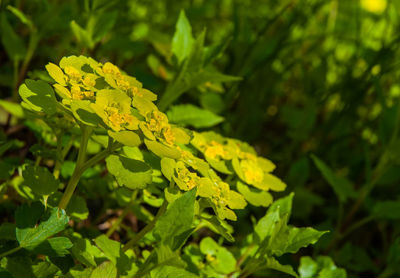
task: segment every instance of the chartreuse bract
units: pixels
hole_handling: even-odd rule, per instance
[[[286,185],[272,173],[276,167],[270,160],[259,156],[251,146],[236,139],[224,137],[214,132],[197,132],[172,124],[166,115],[156,105],[157,95],[143,87],[140,82],[109,62],[101,63],[84,56],[63,57],[58,65],[50,63],[45,67],[51,78],[44,80],[26,80],[19,90],[25,112],[32,122],[36,121],[47,127],[47,142],[56,147],[53,166],[41,166],[40,160],[35,163],[27,163],[21,168],[22,176],[17,187],[32,204],[24,205],[17,214],[15,246],[3,254],[2,266],[12,262],[11,255],[22,249],[28,252],[48,256],[49,275],[64,277],[167,277],[174,275],[185,277],[245,277],[257,271],[275,270],[299,277],[290,265],[282,265],[278,258],[286,253],[295,253],[302,247],[315,243],[323,233],[310,228],[298,228],[288,225],[293,194],[273,202],[272,192],[285,191]],[[101,183],[106,183],[106,196],[126,208],[104,235],[83,237],[69,221],[80,222],[88,217],[86,202],[79,192],[81,186],[96,192]],[[235,241],[232,228],[227,221],[237,221],[237,211],[249,205],[269,207],[265,216],[255,223],[254,231],[245,238],[239,252],[233,253],[221,245],[222,240]],[[131,208],[146,225],[136,233],[127,230],[127,242],[121,243],[108,238],[115,232],[123,229],[122,221]],[[198,244],[188,239],[203,227],[222,237],[218,244],[212,237],[202,237]],[[76,262],[65,269],[51,268],[52,257],[69,256]],[[76,149],[75,160],[66,159],[74,145]],[[152,215],[147,206],[158,208],[158,212]],[[95,179],[93,173],[100,173],[101,179]],[[92,178],[98,183],[88,187]],[[33,215],[28,222],[24,213]],[[310,259],[303,262],[316,264]]]

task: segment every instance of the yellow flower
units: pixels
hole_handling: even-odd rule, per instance
[[[71,66],[66,66],[64,70],[65,72],[68,76],[70,80],[71,81],[75,82],[79,82],[82,78],[82,76],[80,72],[75,68]]]
[[[217,159],[219,157],[225,158],[226,155],[225,154],[224,146],[221,144],[215,141],[211,141],[210,144],[205,147],[205,150],[204,155],[209,158],[213,159]]]
[[[164,128],[169,126],[167,116],[163,113],[157,110],[154,110],[148,114],[148,125],[147,125],[150,131],[160,134],[163,129]]]
[[[387,6],[387,1],[385,0],[361,0],[361,7],[370,12],[379,14],[385,11],[385,10]]]
[[[173,145],[175,141],[175,137],[170,126],[166,126],[168,127],[164,127],[162,131],[163,136],[167,144],[172,145]]]
[[[121,75],[120,71],[118,67],[109,62],[107,62],[103,65],[102,69],[104,73],[105,74],[109,74],[115,77],[120,77]]]
[[[244,178],[247,183],[254,185],[262,182],[264,177],[264,173],[263,169],[261,169],[255,161],[249,160],[241,160],[240,165],[241,169],[244,175]]]
[[[84,98],[84,94],[81,91],[80,87],[76,85],[73,85],[71,88],[71,98],[74,100],[80,100]]]
[[[119,77],[121,78],[116,79],[117,84],[118,88],[122,90],[127,91],[131,88],[130,83],[124,79],[124,76]]]
[[[92,87],[94,87],[96,83],[95,78],[95,76],[90,74],[89,74],[85,76],[82,82],[85,86]]]
[[[184,166],[182,162],[178,162],[177,165],[176,171],[177,175],[177,180],[175,180],[179,188],[186,191],[193,189],[194,187],[198,186],[199,182],[200,182],[200,178],[197,174],[190,171]]]

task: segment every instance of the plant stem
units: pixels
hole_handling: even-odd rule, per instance
[[[58,207],[61,209],[65,209],[67,206],[79,181],[80,178],[84,171],[83,167],[82,167],[85,161],[87,146],[90,135],[92,128],[85,126],[81,126],[81,130],[82,132],[79,151],[76,165],[74,171],[63,195],[59,203]]]
[[[162,205],[156,215],[153,220],[148,223],[136,236],[126,243],[123,249],[123,251],[125,251],[129,249],[135,245],[138,242],[150,231],[154,228],[156,223],[160,216],[164,214],[167,208],[168,203],[165,199]]]
[[[136,199],[138,192],[138,190],[135,190],[132,195],[129,203],[124,209],[120,216],[118,218],[113,224],[111,228],[107,231],[106,236],[109,237],[113,234],[115,230],[119,227],[121,223],[128,213],[131,208],[131,207]]]
[[[20,250],[21,249],[23,248],[21,246],[17,246],[19,247],[16,247],[1,254],[0,253],[0,258],[1,258],[16,252]]]

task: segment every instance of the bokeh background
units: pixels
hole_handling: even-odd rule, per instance
[[[176,89],[174,81],[181,70],[172,59],[171,42],[180,11],[184,10],[192,28],[193,37],[198,37],[205,31],[204,45],[216,55],[207,63],[207,70],[241,78],[222,83],[215,77],[194,81],[203,64],[192,70],[179,97],[162,103],[166,112],[177,104],[191,104],[220,116],[214,123],[199,125],[200,130],[212,129],[229,137],[239,138],[252,144],[260,154],[274,161],[277,166],[276,174],[289,185],[283,195],[295,191],[292,224],[331,230],[314,247],[302,250],[300,255],[330,255],[337,265],[346,269],[349,277],[398,277],[400,257],[399,223],[400,215],[400,142],[398,136],[399,122],[400,70],[400,1],[394,0],[181,0],[148,1],[140,0],[84,0],[67,1],[45,0],[1,0],[0,5],[0,98],[18,102],[17,88],[25,78],[49,79],[44,67],[49,62],[57,63],[64,55],[88,55],[99,61],[111,61],[129,74],[136,77],[161,98],[166,91]],[[266,210],[250,207],[240,213],[236,228],[238,235],[251,231],[251,216],[262,216]],[[5,108],[0,111],[1,127],[8,125],[8,114]]]

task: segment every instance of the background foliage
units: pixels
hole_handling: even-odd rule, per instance
[[[327,233],[312,247],[301,249],[298,254],[282,256],[281,262],[297,266],[301,260],[300,275],[307,267],[336,266],[346,269],[348,277],[396,277],[399,273],[399,233],[400,203],[399,199],[400,161],[398,132],[400,115],[399,102],[400,95],[398,58],[400,45],[398,36],[400,4],[393,0],[365,0],[357,1],[335,0],[237,1],[233,0],[155,1],[112,1],[94,0],[76,1],[24,0],[4,1],[0,2],[1,49],[0,54],[0,120],[2,127],[0,138],[1,223],[15,223],[14,209],[33,193],[25,191],[18,174],[22,163],[41,157],[37,164],[50,163],[52,142],[51,133],[22,118],[22,109],[4,100],[18,101],[18,88],[25,78],[51,80],[44,69],[48,62],[58,63],[62,56],[85,54],[101,62],[110,61],[142,82],[144,86],[159,95],[159,108],[166,112],[171,122],[201,130],[211,128],[225,136],[238,138],[255,146],[258,153],[269,158],[278,165],[275,173],[289,185],[284,193],[274,194],[275,199],[295,192],[291,221],[294,226],[311,226]],[[121,205],[126,205],[123,195],[108,199],[107,178],[97,179],[99,169],[87,173],[75,202],[84,197],[88,205],[75,207],[70,213],[75,220],[90,219],[77,224],[81,235],[94,238],[109,228],[109,223],[121,213]],[[236,239],[243,239],[252,229],[253,224],[265,214],[265,209],[248,206],[245,210],[237,212],[239,221],[232,223]],[[123,241],[129,236],[129,230],[138,230],[138,220],[146,219],[145,212],[134,206],[133,211],[125,220],[127,229],[113,233],[112,238]],[[77,149],[73,148],[60,171],[60,176],[65,179],[71,176]],[[199,60],[189,49],[204,48],[206,55]],[[88,152],[93,154],[99,151],[98,144],[90,144]],[[55,265],[66,268],[68,263],[54,260],[48,269]],[[200,241],[211,234],[204,230],[193,242]],[[22,263],[15,259],[7,264],[9,269]],[[1,225],[0,235],[7,235],[7,225]],[[234,252],[237,246],[228,244],[227,248]],[[88,266],[95,262],[86,258]],[[258,276],[271,275],[261,271]]]

